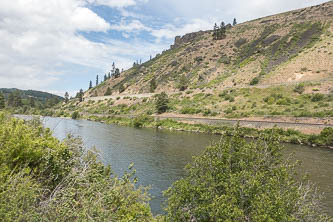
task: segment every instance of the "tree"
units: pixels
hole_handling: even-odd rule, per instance
[[[104,81],[108,80],[107,79],[107,75],[105,73],[104,77]]]
[[[109,96],[113,93],[112,92],[110,88],[111,87],[108,87],[104,95],[105,96]]]
[[[150,92],[153,93],[157,87],[156,80],[154,77],[150,82]]]
[[[8,105],[14,107],[19,107],[23,105],[22,102],[22,100],[20,92],[17,90],[15,90],[15,91],[9,94],[8,101]]]
[[[84,94],[83,89],[79,89],[81,90],[76,94],[76,98],[78,98],[81,103],[83,100],[83,96]]]
[[[119,87],[119,93],[121,93],[125,91],[125,88],[123,84],[122,83]]]
[[[89,89],[93,88],[92,85],[92,81],[90,79],[89,88]]]
[[[237,21],[235,17],[233,21],[233,26],[237,25]]]
[[[155,106],[158,114],[161,114],[167,111],[169,107],[168,106],[169,101],[168,99],[168,95],[164,92],[161,93],[156,95],[156,101]]]
[[[115,75],[114,73],[116,79],[117,78],[120,76],[120,72],[119,68],[116,68],[115,71]]]
[[[329,221],[328,217],[321,213],[319,202],[320,198],[315,188],[304,181],[297,181],[296,163],[285,159],[282,154],[283,148],[273,130],[261,136],[260,140],[251,142],[242,138],[240,130],[236,128],[233,136],[224,136],[219,144],[207,147],[202,156],[194,157],[193,163],[186,166],[186,176],[173,184],[165,194],[168,198],[167,212],[168,216],[167,221],[238,221],[242,222],[251,221],[261,222],[268,221]]]
[[[0,92],[0,109],[4,109],[5,107],[5,98],[1,91]]]
[[[213,31],[213,39],[216,40],[218,39],[218,27],[216,23],[215,23]]]
[[[34,97],[29,97],[29,106],[31,107],[35,107],[36,106],[35,99]]]
[[[98,75],[96,77],[96,86],[98,86],[99,82]]]
[[[113,75],[115,73],[116,67],[114,62],[113,61],[112,68],[112,73],[111,74]]]
[[[220,40],[225,38],[226,36],[226,27],[224,22],[222,21],[220,25],[220,26],[218,34],[218,39]]]
[[[184,76],[186,75],[182,75],[179,81],[178,88],[180,91],[185,91],[187,89],[188,85],[188,81],[186,77]]]
[[[69,95],[68,92],[65,92],[65,96],[64,94],[65,99],[65,103],[68,103],[69,99]],[[90,82],[91,84],[91,81]]]

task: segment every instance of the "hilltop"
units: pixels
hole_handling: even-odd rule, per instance
[[[32,90],[22,90],[14,88],[0,88],[0,92],[2,92],[7,99],[9,95],[9,94],[14,93],[12,92],[18,91],[23,99],[33,98],[41,101],[45,101],[48,99],[55,99],[60,100],[60,101],[64,99],[63,97],[49,93],[40,91]]]
[[[203,31],[187,34],[181,37],[177,36],[174,43],[169,49],[147,62],[135,66],[121,73],[119,77],[109,79],[84,93],[85,102],[81,103],[80,110],[88,113],[111,114],[155,114],[154,99],[149,96],[139,96],[143,94],[166,92],[169,96],[169,113],[203,116],[234,117],[269,116],[311,116],[324,117],[333,116],[333,44],[333,2],[331,1],[320,5],[270,16],[258,19],[233,26],[227,26],[226,37],[217,41],[213,37],[213,30]],[[97,104],[93,101],[107,94],[113,96]],[[138,95],[137,98],[126,95]]]

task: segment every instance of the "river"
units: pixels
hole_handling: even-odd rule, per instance
[[[181,132],[173,132],[150,129],[139,129],[114,125],[109,125],[101,123],[84,120],[75,120],[59,118],[43,117],[42,120],[44,126],[49,128],[53,131],[53,135],[61,140],[65,138],[68,133],[81,137],[86,148],[96,147],[100,152],[103,163],[110,164],[113,170],[120,177],[132,162],[136,171],[136,175],[139,180],[138,185],[150,186],[150,193],[152,197],[150,203],[153,214],[163,213],[163,206],[164,199],[162,193],[165,190],[175,181],[184,176],[184,166],[191,161],[192,156],[201,154],[205,147],[215,141],[219,141],[220,137],[215,135],[201,134]],[[323,206],[328,213],[333,216],[333,150],[322,148],[315,148],[304,146],[285,144],[286,148],[286,153],[294,152],[297,160],[303,161],[299,171],[308,174],[310,180],[316,184],[320,191],[324,193]]]

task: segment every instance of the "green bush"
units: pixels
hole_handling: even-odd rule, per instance
[[[169,107],[168,106],[169,101],[168,96],[165,92],[162,92],[162,93],[155,95],[156,99],[156,101],[155,106],[158,114],[159,114],[163,113],[167,111]]]
[[[305,87],[303,83],[300,84],[299,84],[294,88],[294,92],[301,94],[305,91]]]
[[[22,120],[13,119],[0,112],[0,211],[1,221],[127,221],[154,221],[148,203],[148,196],[143,188],[136,188],[134,184],[136,180],[133,178],[134,170],[129,167],[129,172],[120,178],[113,174],[110,168],[103,165],[97,158],[96,151],[83,151],[81,140],[69,136],[63,143],[51,136],[50,130],[42,128],[37,121],[26,123]]]
[[[252,79],[250,83],[250,85],[255,85],[259,83],[259,77],[256,77]]]
[[[197,114],[201,112],[201,110],[199,109],[197,109],[193,107],[184,107],[180,110],[181,114]]]
[[[294,163],[283,160],[281,146],[272,133],[256,142],[251,142],[240,138],[240,133],[237,129],[233,137],[224,137],[219,144],[207,148],[202,155],[194,158],[193,162],[186,167],[187,175],[182,179],[174,183],[164,194],[168,197],[167,210],[167,220],[172,221],[253,221],[259,222],[268,221],[329,221],[321,213],[318,203],[318,198],[313,187],[304,183],[300,183],[295,180],[296,175]]]
[[[324,95],[322,94],[317,93],[313,95],[311,99],[312,102],[318,102],[324,99]]]
[[[77,111],[76,111],[72,113],[71,118],[74,119],[78,119],[80,116],[79,112]]]

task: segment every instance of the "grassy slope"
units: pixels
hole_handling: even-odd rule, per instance
[[[119,88],[122,84],[126,89],[122,94],[135,94],[146,93],[150,91],[150,83],[153,78],[157,84],[156,93],[164,91],[170,94],[170,112],[175,113],[195,114],[203,116],[238,117],[273,115],[296,116],[314,116],[323,117],[332,116],[333,98],[332,94],[333,86],[333,43],[332,26],[333,1],[322,5],[263,18],[240,24],[228,30],[227,38],[219,41],[213,40],[211,33],[207,32],[178,48],[166,51],[152,60],[123,72],[120,78],[109,80],[86,92],[85,97],[94,95],[103,96],[109,86],[112,90],[112,95],[119,95]],[[138,114],[147,113],[154,113],[153,99],[123,99],[102,102],[97,105],[82,103],[80,108],[86,112],[94,113]],[[184,77],[188,89],[180,93],[178,86]],[[296,86],[304,82],[304,92],[300,94],[293,91]],[[323,94],[318,100],[313,98],[316,94]],[[258,79],[258,84],[252,85],[253,79]]]

